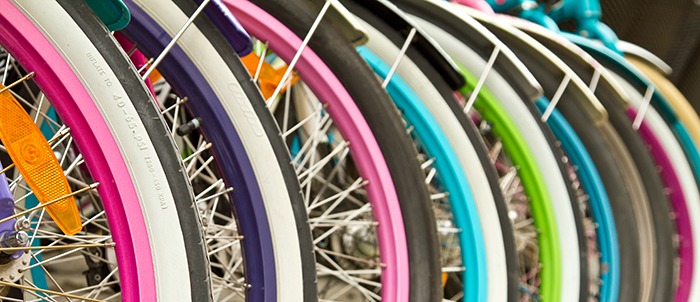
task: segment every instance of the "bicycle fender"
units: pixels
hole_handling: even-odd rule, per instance
[[[207,15],[212,22],[219,30],[228,33],[223,35],[241,58],[253,52],[253,43],[252,39],[221,0],[212,0],[204,9],[203,13]],[[201,4],[204,0],[194,0],[197,4]]]
[[[514,53],[481,24],[469,15],[466,11],[481,12],[469,7],[439,0],[396,0],[397,5],[406,12],[432,21],[439,20],[439,26],[457,34],[455,37],[481,55],[484,59],[488,59],[496,46],[500,51],[494,65],[512,72],[512,79],[514,83],[527,99],[534,101],[543,95],[542,88],[535,78],[520,60],[516,57]]]
[[[413,42],[413,44],[419,51],[436,69],[449,85],[452,89],[457,90],[465,85],[466,81],[460,72],[458,67],[452,59],[432,37],[431,37],[422,29],[405,13],[394,4],[386,0],[351,0],[364,7],[378,15],[399,32],[407,36],[409,31],[413,28],[417,29]]]
[[[330,1],[331,5],[325,15],[347,40],[348,39],[355,47],[360,46],[365,44],[368,40],[366,32],[347,9],[337,0],[309,0],[320,9],[324,5],[326,1]]]
[[[622,40],[618,40],[616,44],[617,48],[625,54],[625,56],[631,56],[635,58],[639,59],[646,63],[650,66],[654,68],[663,75],[668,76],[672,74],[673,70],[671,67],[660,58],[651,52],[635,44]]]

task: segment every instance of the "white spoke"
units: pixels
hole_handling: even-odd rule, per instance
[[[285,83],[288,77],[289,77],[297,62],[307,45],[324,16],[329,7],[330,7],[331,1],[326,1],[319,14],[312,25],[298,50],[290,63],[274,92],[272,96],[266,101],[269,106],[276,97],[280,92],[282,86],[280,84]]]
[[[482,87],[488,75],[492,69],[494,64],[497,57],[500,52],[500,46],[496,45],[477,83],[477,84],[471,94],[463,109],[463,112],[468,113],[472,107],[476,99],[479,94]]]
[[[412,43],[417,30],[414,26],[410,31],[405,42],[404,43],[391,67],[389,72],[384,80],[382,84],[382,88],[386,88],[394,74],[406,52],[411,43]]]
[[[204,8],[211,0],[204,0],[193,14],[182,27],[165,48],[159,55],[152,64],[149,68],[142,76],[142,80],[145,81],[156,68],[177,42],[184,33],[189,26],[193,23],[195,18],[201,13]]]

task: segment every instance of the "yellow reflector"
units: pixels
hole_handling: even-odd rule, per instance
[[[51,148],[39,129],[24,109],[11,94],[9,90],[0,94],[0,138],[15,165],[39,201],[43,204],[71,193],[71,189]],[[77,207],[73,197],[69,197],[47,207],[47,211],[63,232],[69,236],[75,234],[81,230],[82,226]],[[4,87],[0,83],[0,90]]]
[[[443,287],[445,286],[448,279],[448,273],[444,272],[442,274],[442,281]]]
[[[276,69],[266,61],[264,59],[258,77],[260,84],[260,89],[265,100],[269,99],[273,94],[278,84],[286,72],[287,68]],[[252,76],[255,76],[260,60],[260,59],[254,52],[242,58],[240,58]],[[294,76],[291,81],[292,85],[298,80],[298,76]],[[288,86],[284,86],[280,91],[280,93],[284,93]]]

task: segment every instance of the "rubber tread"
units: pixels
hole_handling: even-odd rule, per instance
[[[608,189],[607,192],[617,227],[620,255],[626,255],[620,258],[621,281],[619,301],[639,301],[639,293],[640,275],[639,268],[639,243],[636,229],[636,221],[632,215],[631,202],[630,198],[625,190],[616,190]],[[562,101],[556,106],[572,125],[588,149],[595,137],[602,135],[589,133],[595,128],[589,126],[583,127],[586,122],[574,121],[583,117],[581,108],[572,109],[568,106],[579,103],[573,100],[575,97],[568,88],[561,97]],[[616,167],[612,157],[601,150],[589,149],[589,153],[595,164],[601,171],[600,175],[606,188],[625,188],[619,171]],[[560,84],[560,79],[550,77],[547,68],[529,60],[527,55],[517,49],[513,49],[516,54],[537,77],[547,94],[551,96]],[[587,125],[593,124],[589,120]],[[608,172],[601,172],[607,168]]]
[[[106,30],[97,17],[84,2],[77,3],[69,0],[56,0],[83,30],[86,35],[100,51],[110,67],[121,81],[134,105],[138,110],[139,116],[145,127],[149,129],[149,136],[159,156],[159,160],[166,174],[178,214],[190,270],[191,301],[212,301],[212,294],[210,288],[209,261],[207,257],[205,242],[201,232],[202,226],[195,205],[191,186],[185,173],[185,169],[179,157],[175,152],[175,144],[171,137],[156,105],[152,100],[144,83],[138,80],[133,74],[137,72],[128,62],[124,53],[116,46],[116,41],[103,39]],[[100,26],[94,26],[99,22]]]
[[[442,301],[441,287],[440,255],[436,224],[423,174],[419,166],[416,150],[402,123],[399,118],[398,111],[380,85],[371,69],[355,50],[351,43],[345,40],[329,21],[324,19],[315,32],[308,45],[327,65],[335,74],[354,100],[372,130],[383,153],[396,188],[401,207],[407,240],[410,270],[410,301]],[[265,0],[253,0],[252,2],[272,15],[301,37],[305,37],[313,21],[318,14],[319,9],[303,1]]]
[[[489,180],[490,189],[494,196],[503,235],[506,254],[506,264],[509,278],[508,289],[509,301],[518,301],[520,295],[517,259],[513,230],[507,214],[505,199],[501,190],[497,173],[490,160],[486,146],[474,123],[463,113],[460,105],[455,98],[453,90],[439,75],[437,70],[433,67],[415,47],[411,46],[407,49],[406,54],[420,69],[436,88],[457,118],[460,124],[468,136],[478,155],[485,173]],[[380,31],[399,48],[405,40],[395,29],[380,21],[376,16],[362,13],[362,17]],[[356,14],[361,12],[355,8]]]
[[[304,284],[304,301],[316,301],[318,297],[314,246],[306,210],[296,172],[291,164],[292,160],[286,144],[282,138],[279,128],[274,118],[266,106],[265,101],[256,83],[252,81],[251,76],[236,54],[229,41],[236,37],[226,37],[217,28],[213,22],[206,18],[198,18],[193,22],[197,27],[207,38],[220,55],[234,75],[243,89],[264,129],[278,160],[292,204],[299,236]],[[192,15],[198,6],[194,1],[184,0],[172,0],[186,15]]]

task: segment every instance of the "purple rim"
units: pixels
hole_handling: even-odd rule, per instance
[[[245,266],[246,282],[252,286],[247,295],[248,301],[276,301],[277,282],[274,249],[264,201],[253,169],[241,140],[232,124],[229,117],[220,100],[199,70],[179,46],[175,44],[158,69],[176,89],[178,93],[196,101],[187,103],[187,107],[194,115],[202,118],[202,131],[208,141],[212,142],[217,165],[227,185],[235,188],[231,195],[232,204],[241,232],[245,239],[245,244],[243,244]],[[132,13],[132,22],[120,32],[138,44],[141,50],[152,56],[161,52],[170,41],[169,35],[145,12],[130,0],[124,1]]]

